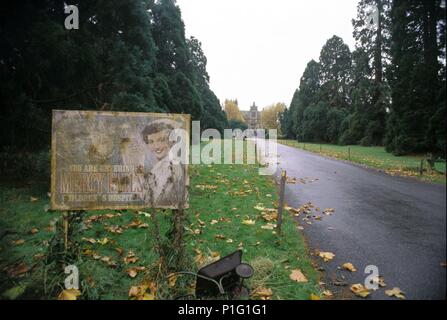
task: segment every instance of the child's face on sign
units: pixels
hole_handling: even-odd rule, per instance
[[[148,145],[150,149],[151,152],[155,155],[158,160],[165,158],[168,154],[171,147],[171,142],[170,144],[169,138],[170,132],[171,130],[166,129],[159,132],[151,134],[147,136]]]

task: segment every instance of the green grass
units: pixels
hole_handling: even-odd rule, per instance
[[[44,187],[16,187],[4,183],[0,188],[0,295],[11,295],[11,290],[17,292],[17,298],[55,299],[62,290],[65,277],[63,266],[72,263],[79,268],[82,293],[80,299],[128,299],[129,288],[151,281],[157,285],[157,299],[171,299],[177,296],[193,292],[194,278],[186,275],[178,276],[175,286],[169,286],[166,275],[159,272],[160,260],[155,249],[153,222],[151,218],[132,210],[118,212],[108,210],[83,213],[79,218],[73,217],[71,222],[69,251],[64,254],[61,212],[48,211],[49,198]],[[248,284],[253,291],[260,287],[272,290],[272,299],[309,299],[311,294],[319,294],[318,274],[312,267],[304,242],[291,215],[286,212],[281,235],[261,227],[266,224],[260,212],[253,208],[260,204],[266,208],[274,208],[277,197],[276,185],[271,177],[258,176],[258,165],[192,165],[190,169],[190,206],[185,238],[187,255],[185,270],[196,271],[202,265],[231,253],[239,248],[243,250],[243,260],[255,266],[255,274]],[[167,234],[170,227],[172,211],[156,211],[165,249],[172,249]],[[305,283],[298,283],[289,279],[291,270],[300,268],[309,281]],[[125,270],[138,266],[147,267],[134,278],[129,276]],[[135,263],[126,264],[124,258],[131,249],[138,259]],[[103,216],[108,213],[119,215],[88,223],[92,216]],[[120,226],[123,230],[121,235],[106,230],[107,226]],[[29,271],[15,276],[10,272],[25,266]],[[138,228],[124,227],[135,221],[148,228]],[[107,239],[107,243],[88,243],[89,238],[97,240]],[[243,224],[243,220],[254,220],[254,225]],[[37,228],[39,232],[31,233],[32,228]],[[100,258],[108,257],[104,262]]]
[[[445,175],[446,169],[446,162],[435,163],[435,168],[438,172],[427,170],[420,177],[419,168],[422,160],[426,160],[426,155],[420,155],[402,156],[398,157],[386,152],[384,147],[366,147],[357,145],[345,146],[327,144],[309,143],[304,143],[291,140],[279,140],[280,143],[312,152],[321,154],[324,156],[345,160],[375,168],[380,169],[391,175],[407,176],[438,183],[446,183],[446,179]],[[424,161],[424,169],[429,169],[428,162]],[[350,158],[349,156],[350,149]]]

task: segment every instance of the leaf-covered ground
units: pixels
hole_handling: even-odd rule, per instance
[[[329,157],[344,160],[348,160],[352,162],[383,170],[388,174],[393,175],[411,177],[419,179],[424,181],[428,181],[446,184],[446,178],[445,174],[446,170],[446,162],[439,162],[435,163],[435,171],[431,171],[428,164],[425,160],[427,156],[423,155],[403,156],[398,157],[386,152],[384,147],[368,147],[356,145],[346,146],[312,143],[304,143],[291,140],[279,140],[279,143],[289,146],[302,149]],[[422,177],[420,174],[420,169],[421,160],[424,160],[424,171]],[[350,148],[350,157],[348,150]]]
[[[2,299],[73,299],[78,293],[63,291],[65,265],[74,264],[79,268],[81,286],[78,299],[171,299],[194,293],[194,277],[186,275],[169,276],[160,272],[160,260],[155,249],[154,226],[150,210],[140,211],[104,211],[88,212],[70,216],[70,248],[64,253],[61,212],[48,211],[49,199],[46,189],[38,184],[18,188],[4,183],[1,187],[0,212],[0,292]],[[312,267],[301,235],[292,214],[286,211],[281,235],[275,232],[277,188],[271,177],[258,176],[258,165],[197,165],[190,167],[191,184],[188,220],[185,229],[187,257],[185,267],[187,271],[197,271],[199,267],[239,249],[243,250],[243,260],[255,266],[255,274],[247,283],[251,290],[251,299],[316,299],[323,293],[318,284],[317,273]],[[172,247],[168,236],[172,215],[170,210],[156,212],[165,251],[169,253]],[[174,258],[167,253],[167,261]]]

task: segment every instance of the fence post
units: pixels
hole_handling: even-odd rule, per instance
[[[278,209],[277,228],[278,235],[279,234],[281,234],[282,219],[282,215],[284,206],[285,190],[286,178],[286,171],[283,170],[281,175],[280,184],[279,198]]]
[[[422,177],[423,174],[423,160],[424,162],[423,158],[420,163],[420,165],[419,172]]]
[[[348,149],[348,160],[351,161],[351,150],[349,146]]]

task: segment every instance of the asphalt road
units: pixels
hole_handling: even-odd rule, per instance
[[[407,178],[389,176],[376,170],[370,169],[340,161],[325,158],[312,153],[278,144],[279,168],[286,170],[289,177],[305,178],[306,183],[286,184],[286,201],[290,206],[297,207],[309,202],[322,209],[335,208],[333,216],[322,215],[322,221],[312,220],[311,226],[304,221],[300,221],[311,252],[318,250],[333,252],[336,256],[331,262],[325,263],[315,255],[314,260],[323,269],[322,280],[338,299],[353,298],[349,288],[350,284],[363,283],[368,274],[363,273],[367,265],[374,265],[378,267],[380,275],[384,277],[387,287],[373,292],[368,299],[389,299],[384,293],[385,289],[398,287],[405,292],[407,299],[446,299],[446,267],[441,265],[446,262],[446,186],[426,183]],[[352,273],[338,268],[345,262],[350,262],[359,270]],[[344,283],[349,285],[339,286]]]

